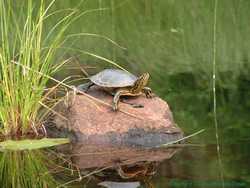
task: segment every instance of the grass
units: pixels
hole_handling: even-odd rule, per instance
[[[32,0],[25,1],[15,6],[12,1],[4,0],[0,2],[0,62],[0,122],[0,132],[3,137],[10,138],[19,139],[30,134],[39,134],[39,130],[43,125],[44,117],[43,112],[46,113],[46,110],[40,110],[46,106],[49,111],[49,107],[45,100],[44,91],[49,78],[43,75],[52,75],[57,70],[57,65],[53,64],[57,53],[57,49],[62,43],[63,34],[69,25],[76,10],[71,9],[58,23],[51,28],[50,32],[44,33],[45,21],[51,17],[56,15],[56,12],[48,12],[55,2],[51,1],[45,8],[45,3],[43,0],[39,3],[33,4]],[[29,67],[32,71],[24,68]],[[19,8],[19,12],[15,11]],[[37,72],[42,73],[37,75]]]
[[[72,17],[76,14],[77,10],[73,9],[55,12],[49,10],[54,6],[55,0],[51,1],[47,4],[42,0],[33,4],[33,0],[21,1],[16,2],[12,1],[4,0],[0,2],[0,141],[9,140],[1,143],[0,166],[0,177],[1,187],[29,188],[38,187],[36,188],[56,187],[57,183],[48,171],[47,166],[52,161],[45,161],[45,156],[39,151],[17,151],[22,149],[26,150],[52,146],[59,143],[59,139],[52,140],[44,139],[37,141],[27,140],[27,137],[32,138],[41,138],[46,132],[43,124],[46,116],[55,102],[47,99],[49,95],[55,88],[44,90],[49,79],[48,75],[52,75],[60,68],[61,64],[54,65],[57,54],[58,48],[62,45],[64,33],[72,21]],[[45,32],[46,22],[52,17],[62,12],[65,14],[58,21],[49,31]],[[18,140],[22,139],[22,141],[11,141],[10,139]],[[60,141],[68,142],[67,138]],[[15,150],[10,152],[3,149]]]

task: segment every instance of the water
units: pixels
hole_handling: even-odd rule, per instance
[[[250,172],[249,165],[249,152],[247,142],[239,142],[235,144],[225,144],[221,146],[222,169],[218,164],[216,145],[214,144],[200,145],[200,144],[181,147],[174,147],[161,149],[147,150],[134,148],[116,147],[106,147],[99,145],[74,145],[71,153],[67,151],[67,155],[71,156],[71,160],[81,171],[81,176],[85,178],[79,183],[78,176],[72,177],[66,181],[74,184],[76,188],[84,186],[92,188],[102,184],[108,187],[123,187],[127,188],[132,187],[138,187],[138,183],[143,187],[150,187],[163,188],[168,187],[172,188],[177,187],[224,187],[239,187],[249,187],[249,176]],[[121,173],[120,168],[125,172]],[[223,178],[220,177],[222,172]]]
[[[154,170],[155,175],[151,175],[147,178],[131,181],[125,178],[118,178],[117,170],[105,171],[104,175],[99,172],[99,177],[89,176],[80,182],[74,182],[69,186],[93,188],[100,184],[111,186],[111,181],[116,182],[126,181],[126,184],[115,184],[119,187],[153,186],[157,188],[194,187],[222,187],[224,181],[224,187],[249,187],[250,179],[250,152],[249,148],[250,140],[249,136],[250,128],[250,72],[249,55],[250,43],[249,33],[250,29],[249,22],[250,14],[249,10],[250,2],[246,0],[237,1],[231,0],[219,0],[218,8],[217,47],[218,52],[216,69],[217,77],[216,87],[217,91],[217,116],[218,120],[220,151],[222,166],[219,165],[213,118],[212,73],[213,1],[183,0],[161,0],[157,1],[147,0],[129,0],[119,1],[96,0],[83,3],[79,8],[82,12],[86,10],[98,8],[109,8],[108,10],[91,13],[76,21],[69,30],[69,34],[83,32],[100,34],[108,37],[126,48],[126,50],[122,49],[102,38],[88,37],[77,37],[65,43],[66,46],[85,50],[106,57],[122,65],[135,74],[139,74],[143,72],[149,72],[151,76],[150,86],[156,94],[168,102],[173,112],[176,123],[182,128],[186,135],[205,129],[203,133],[188,140],[188,143],[197,144],[196,146],[184,146],[170,158],[158,161]],[[61,58],[77,56],[82,64],[90,66],[96,66],[100,69],[111,65],[102,61],[75,51],[62,51]],[[66,8],[75,6],[77,2],[66,1],[62,3],[58,2],[54,8]],[[72,177],[62,173],[57,179],[62,183],[72,181]],[[68,74],[79,74],[79,71],[69,71]],[[90,73],[98,70],[86,68]],[[103,160],[104,156],[100,155],[98,162]],[[53,18],[47,28],[53,24]],[[145,155],[144,158],[150,158],[150,155]],[[94,172],[92,168],[88,173]]]

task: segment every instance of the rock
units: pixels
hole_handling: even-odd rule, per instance
[[[122,111],[113,111],[111,106],[104,105],[94,101],[83,95],[73,95],[70,100],[72,104],[68,107],[64,107],[60,106],[60,111],[64,111],[63,115],[69,120],[67,121],[63,120],[60,116],[56,116],[55,121],[57,127],[66,127],[74,133],[77,140],[81,142],[108,144],[114,144],[136,146],[154,147],[168,142],[177,140],[183,137],[183,134],[181,130],[174,122],[171,112],[167,103],[158,97],[154,97],[149,99],[144,96],[134,97],[127,97],[125,102],[119,102],[119,109]],[[106,103],[111,104],[112,102],[113,96],[100,89],[96,85],[89,90],[87,94],[92,96]],[[139,108],[135,108],[130,104],[136,104],[143,107]]]

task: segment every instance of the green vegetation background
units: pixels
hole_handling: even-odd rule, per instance
[[[81,12],[87,11],[85,15],[72,24],[68,34],[79,33],[92,33],[102,35],[111,39],[127,49],[123,50],[104,39],[88,36],[79,36],[67,41],[65,46],[87,51],[110,59],[123,66],[133,73],[139,74],[147,70],[151,75],[150,85],[155,93],[167,101],[173,111],[176,122],[187,134],[202,128],[207,128],[204,138],[204,142],[214,143],[215,137],[213,121],[212,84],[212,52],[214,1],[200,0],[156,0],[93,0],[84,2],[78,7]],[[218,0],[217,29],[217,55],[216,59],[218,116],[219,134],[223,143],[232,143],[239,139],[249,139],[250,123],[250,118],[249,114],[250,106],[250,36],[249,13],[250,4],[248,0],[237,1],[233,0]],[[110,65],[98,59],[73,51],[61,54],[62,58],[69,56],[77,56],[80,62],[84,64],[102,67]],[[59,0],[54,9],[74,7],[80,3],[76,1],[64,0],[62,4]]]

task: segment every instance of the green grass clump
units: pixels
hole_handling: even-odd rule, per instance
[[[72,9],[58,21],[55,25],[45,32],[44,25],[45,21],[59,12],[49,12],[55,1],[51,1],[45,8],[45,2],[42,0],[33,4],[32,0],[18,2],[3,0],[0,3],[0,133],[5,137],[20,138],[29,133],[36,132],[41,125],[44,117],[41,110],[42,107],[48,107],[46,103],[46,98],[43,96],[45,87],[48,80],[48,76],[54,73],[58,69],[53,64],[57,49],[62,43],[62,37],[64,32],[71,22],[71,18],[76,11]]]

